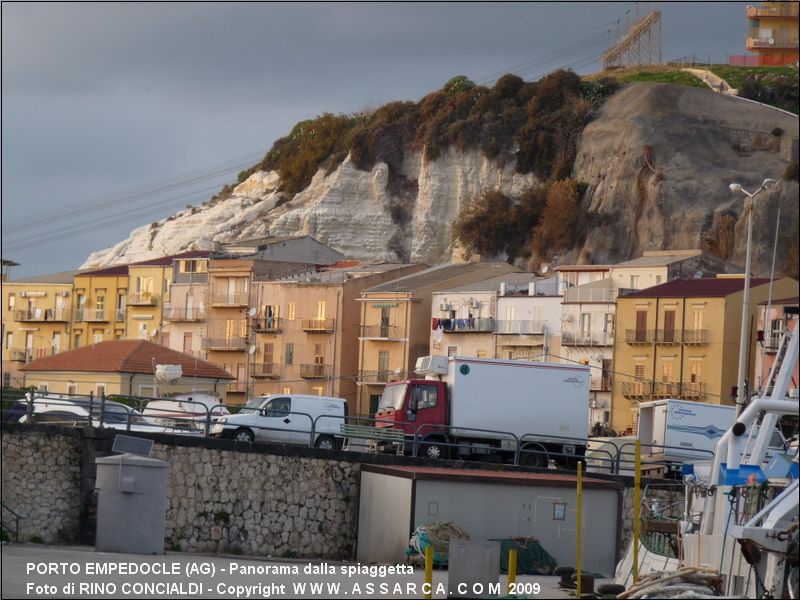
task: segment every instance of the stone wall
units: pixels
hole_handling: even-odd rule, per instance
[[[360,465],[344,461],[298,456],[279,456],[268,454],[190,447],[173,447],[157,444],[153,457],[170,462],[166,539],[167,549],[283,557],[353,558],[357,531]]]
[[[19,434],[4,431],[2,437],[2,503],[20,515],[20,541],[34,541],[48,543],[74,542],[78,539],[80,505],[81,501],[80,488],[82,440],[77,431],[46,431],[30,431]],[[8,522],[11,515],[3,509],[3,520]]]

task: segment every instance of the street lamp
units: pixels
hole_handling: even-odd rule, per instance
[[[748,220],[748,228],[746,250],[746,257],[741,330],[737,380],[737,394],[736,398],[737,416],[743,411],[746,399],[746,392],[745,387],[747,352],[749,344],[749,317],[750,276],[751,268],[751,247],[753,223],[752,215],[754,199],[758,194],[777,185],[777,181],[773,179],[765,179],[757,190],[751,194],[738,183],[730,183],[731,192],[740,192],[746,195],[745,210]]]

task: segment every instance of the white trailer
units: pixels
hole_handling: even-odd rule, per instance
[[[716,443],[733,423],[735,419],[735,407],[674,399],[665,399],[641,404],[639,408],[638,427],[638,438],[642,444],[642,454],[656,456],[667,462],[681,463],[688,461],[711,459]]]

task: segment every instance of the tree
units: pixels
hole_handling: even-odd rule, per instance
[[[564,179],[551,183],[548,189],[547,197],[540,223],[533,230],[533,250],[541,257],[550,257],[557,252],[571,248],[582,240],[585,232],[585,212],[581,206],[579,188],[578,183],[571,179]]]

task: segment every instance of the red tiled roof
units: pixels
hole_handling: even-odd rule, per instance
[[[678,279],[621,296],[621,298],[657,298],[672,297],[676,298],[699,297],[724,297],[743,290],[744,284],[744,278],[700,278],[696,279]],[[770,283],[768,278],[751,278],[750,283],[751,288]]]
[[[37,359],[22,367],[21,370],[37,372],[48,371],[120,372],[125,373],[153,373],[155,364],[181,364],[183,377],[197,377],[221,379],[236,379],[231,374],[216,365],[144,340],[119,340],[102,342],[50,356]]]

